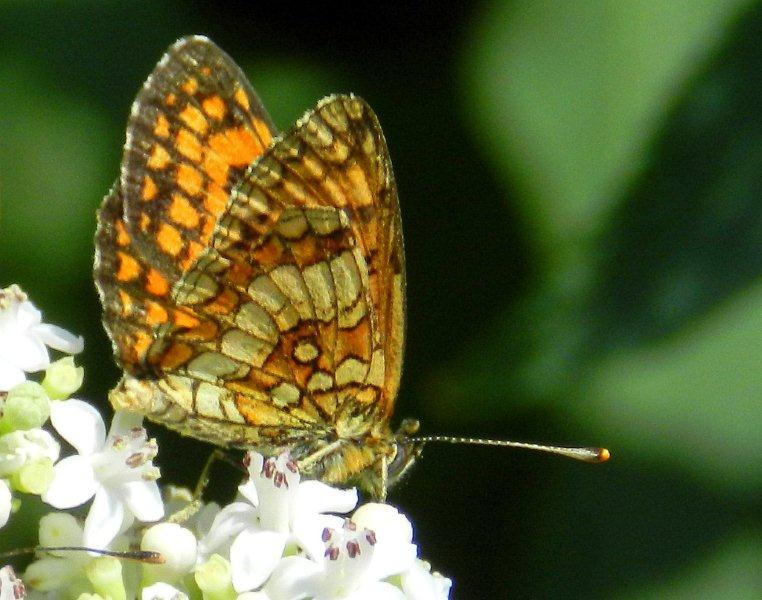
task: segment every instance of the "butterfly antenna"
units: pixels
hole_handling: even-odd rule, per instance
[[[105,556],[110,556],[127,560],[131,560],[148,564],[162,564],[166,561],[160,553],[151,551],[114,551],[108,550],[74,546],[67,546],[49,547],[38,546],[34,547],[22,548],[0,552],[0,558],[5,558],[41,552],[85,552],[96,553]]]
[[[434,442],[488,446],[517,448],[554,454],[590,463],[603,463],[610,459],[610,453],[607,449],[598,447],[567,447],[499,440],[445,436],[419,436],[408,438],[413,442],[425,443]]]

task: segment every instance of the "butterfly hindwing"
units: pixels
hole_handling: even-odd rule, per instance
[[[221,217],[208,249],[175,287],[175,301],[216,324],[218,329],[205,339],[191,331],[176,335],[176,343],[190,344],[189,360],[175,370],[196,377],[209,362],[220,365],[220,382],[238,394],[237,404],[249,424],[259,424],[268,404],[301,419],[330,424],[354,418],[357,429],[369,429],[389,415],[395,396],[400,356],[401,336],[386,333],[389,319],[401,319],[402,271],[392,254],[401,252],[397,201],[383,137],[370,109],[363,101],[352,96],[334,96],[323,101],[256,161],[233,193],[227,210]]]

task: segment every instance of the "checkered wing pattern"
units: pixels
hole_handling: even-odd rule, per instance
[[[171,320],[180,325],[188,321],[187,311],[178,310],[171,297],[171,288],[205,249],[234,184],[240,181],[246,168],[271,142],[275,128],[240,70],[227,55],[204,37],[192,37],[179,40],[163,57],[137,96],[131,111],[120,178],[104,202],[100,212],[96,244],[95,280],[104,305],[104,322],[114,344],[116,358],[126,371],[135,374],[152,373],[146,354],[156,335],[156,329]]]
[[[404,264],[399,207],[387,148],[377,119],[366,103],[357,97],[340,95],[325,98],[287,133],[271,141],[273,127],[236,66],[209,41],[191,37],[173,46],[139,94],[130,120],[122,176],[100,210],[95,277],[104,303],[106,324],[118,358],[129,375],[111,397],[116,406],[138,410],[185,433],[228,446],[291,447],[296,454],[308,455],[329,439],[389,439],[388,423],[400,381],[404,322]],[[342,457],[357,472],[375,460],[373,451]]]
[[[208,249],[177,286],[176,301],[217,326],[206,339],[177,336],[167,354],[187,356],[189,361],[172,367],[179,373],[201,376],[213,364],[217,370],[215,382],[234,393],[233,403],[248,424],[258,426],[285,423],[298,427],[310,423],[320,437],[330,430],[342,430],[350,438],[385,427],[397,392],[401,368],[404,281],[402,244],[398,203],[384,139],[373,112],[361,99],[351,96],[333,96],[325,99],[256,161],[232,194],[228,209],[221,217]]]

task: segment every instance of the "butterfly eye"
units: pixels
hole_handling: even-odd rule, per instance
[[[416,459],[420,456],[422,448],[422,444],[417,443],[403,437],[397,440],[393,447],[394,455],[388,464],[387,472],[388,484],[390,487],[402,478],[408,471]]]

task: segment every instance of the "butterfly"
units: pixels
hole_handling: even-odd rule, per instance
[[[418,423],[407,419],[396,434],[389,426],[400,381],[403,354],[405,275],[400,209],[388,150],[376,116],[364,100],[351,94],[327,96],[280,136],[240,68],[208,38],[196,36],[181,39],[167,51],[145,83],[131,108],[120,175],[99,209],[94,274],[115,356],[125,375],[108,397],[115,408],[133,410],[184,434],[225,447],[254,448],[267,454],[288,448],[304,473],[331,483],[354,482],[376,498],[383,498],[389,485],[404,472],[421,449],[410,437]]]
[[[181,39],[169,48],[145,83],[131,108],[120,175],[98,212],[94,274],[116,360],[125,374],[108,396],[114,408],[138,412],[181,433],[224,447],[254,449],[269,455],[288,449],[304,474],[334,484],[356,484],[373,498],[384,499],[389,487],[407,471],[427,441],[444,441],[520,447],[556,453],[591,462],[606,460],[609,452],[596,448],[569,448],[438,436],[416,437],[418,421],[406,418],[395,433],[389,425],[400,383],[404,341],[405,268],[400,210],[388,149],[377,117],[365,101],[352,94],[326,96],[285,133],[279,134],[240,68],[208,38],[195,36]]]

